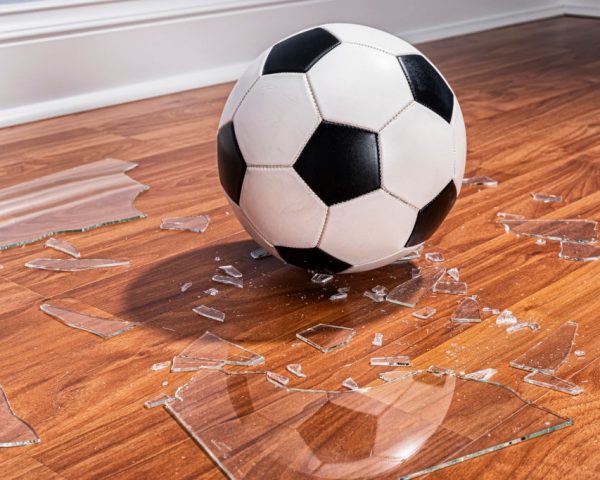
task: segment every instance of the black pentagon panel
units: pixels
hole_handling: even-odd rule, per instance
[[[333,35],[323,28],[314,28],[297,34],[274,45],[268,55],[263,68],[263,75],[286,72],[293,72],[306,73],[319,59],[341,42]]]
[[[223,188],[227,194],[235,203],[239,205],[240,195],[245,172],[246,170],[246,164],[243,158],[236,139],[233,123],[229,122],[221,127],[218,132],[217,139],[217,148],[218,166],[220,181]]]
[[[415,101],[425,106],[440,116],[449,123],[451,121],[453,109],[453,94],[445,81],[431,64],[422,55],[406,55],[398,57],[401,66],[410,86]]]
[[[413,230],[405,246],[408,247],[414,246],[422,243],[426,240],[431,237],[449,213],[457,198],[457,191],[454,182],[450,181],[448,185],[431,201],[419,211]]]
[[[285,262],[299,267],[324,273],[333,274],[338,273],[353,266],[330,255],[318,248],[295,248],[279,246],[275,246],[279,255]]]
[[[320,124],[307,143],[293,167],[314,192],[328,205],[343,202],[380,188],[379,158],[376,133],[354,127],[345,126],[324,121]]]

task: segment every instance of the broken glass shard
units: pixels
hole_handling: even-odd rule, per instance
[[[584,262],[600,260],[600,246],[586,244],[567,242],[561,242],[561,249],[559,255],[561,259]]]
[[[193,342],[178,355],[174,359],[174,367],[175,365],[175,360],[180,357],[197,360],[206,360],[212,362],[222,362],[228,365],[243,365],[247,366],[256,365],[264,363],[264,358],[257,354],[236,344],[230,342],[208,331]]]
[[[81,231],[144,217],[145,215],[133,207],[133,202],[140,193],[149,188],[124,174],[138,165],[137,164],[114,159],[104,159],[9,187],[0,189],[0,250],[16,246],[32,243],[42,238],[60,233]]]
[[[444,262],[445,260],[444,255],[438,252],[429,252],[425,254],[425,258],[426,260],[431,262],[436,263]]]
[[[256,260],[272,256],[268,251],[261,247],[260,247],[256,249],[252,251],[251,251],[250,255],[252,259]]]
[[[445,268],[441,267],[430,267],[422,269],[419,276],[410,279],[390,291],[385,299],[389,302],[394,303],[413,308],[422,298],[445,273]]]
[[[160,228],[164,230],[168,230],[189,231],[197,233],[203,233],[208,227],[211,218],[207,215],[199,215],[197,216],[192,216],[168,218],[162,220]]]
[[[157,371],[165,369],[170,367],[171,363],[170,361],[164,361],[166,362],[162,362],[156,363],[151,366],[151,370],[153,371]]]
[[[379,332],[376,332],[372,341],[372,345],[374,346],[378,346],[379,347],[383,345],[383,334]]]
[[[403,355],[398,356],[378,357],[374,357],[370,358],[370,366],[410,366],[412,365],[410,357]]]
[[[388,291],[388,290],[385,286],[379,285],[377,285],[371,289],[372,292],[378,295],[383,296],[387,295]]]
[[[437,312],[435,308],[430,306],[426,306],[421,309],[414,311],[411,315],[416,318],[423,320],[429,319],[430,318],[434,316]]]
[[[435,365],[432,365],[428,367],[427,372],[435,375],[438,376],[453,375],[454,374],[454,370],[442,367],[439,367]]]
[[[467,292],[467,284],[464,282],[448,281],[444,280],[440,280],[434,284],[433,288],[433,292],[437,293],[441,293],[459,295],[465,295]]]
[[[509,310],[505,308],[496,319],[496,324],[499,325],[513,325],[517,323],[518,321],[517,317]]]
[[[571,349],[578,325],[576,322],[568,321],[560,327],[554,332],[544,338],[530,349],[514,360],[510,362],[510,366],[528,371],[538,371],[552,375],[564,361],[569,353]]]
[[[479,305],[478,301],[473,297],[468,297],[463,300],[458,307],[451,317],[451,321],[458,323],[481,323],[481,317]]]
[[[277,386],[286,386],[289,382],[289,378],[271,371],[267,371],[266,376],[267,380],[273,383]]]
[[[237,278],[228,276],[220,275],[213,275],[212,280],[215,282],[230,285],[232,285],[239,288],[243,288],[243,279],[241,278]]]
[[[211,296],[215,296],[219,293],[218,289],[214,288],[210,288],[204,291],[204,293]]]
[[[325,353],[342,347],[349,343],[356,333],[353,328],[344,327],[325,324],[320,324],[297,333],[296,337],[300,340],[317,349]]]
[[[524,377],[524,381],[527,383],[573,395],[578,395],[583,392],[583,388],[568,381],[552,375],[543,373],[539,371],[534,371]]]
[[[581,350],[575,350],[574,353],[575,356],[580,357],[584,357],[585,355],[585,351]]]
[[[286,367],[287,370],[294,375],[300,378],[306,378],[306,375],[303,373],[302,368],[300,364],[288,364]]]
[[[338,290],[338,292],[334,294],[333,294],[328,298],[332,301],[338,301],[345,300],[348,298],[348,294],[347,292],[343,292]]]
[[[180,286],[180,289],[181,293],[184,293],[192,287],[192,282],[186,282]]]
[[[529,322],[523,321],[521,321],[517,323],[508,327],[506,330],[507,333],[511,334],[518,331],[523,330],[529,327],[530,326]]]
[[[500,310],[496,308],[488,307],[483,307],[481,312],[492,315],[496,315],[500,314]]]
[[[403,263],[418,259],[420,258],[420,247],[412,252],[394,261],[393,263]]]
[[[193,308],[192,311],[197,314],[206,318],[220,322],[224,322],[225,318],[225,313],[213,308],[209,307],[205,305],[200,305]]]
[[[235,267],[231,265],[225,265],[223,266],[219,266],[218,269],[220,271],[231,277],[238,278],[242,278],[243,276],[241,272]]]
[[[487,368],[482,370],[476,371],[462,376],[466,379],[482,381],[487,381],[491,379],[497,372],[497,370],[492,368]]]
[[[542,238],[539,238],[535,240],[535,244],[540,245],[544,245],[546,244],[546,240]]]
[[[413,478],[568,426],[573,422],[523,400],[512,390],[496,383],[466,380],[457,376],[422,372],[365,390],[332,392],[291,391],[286,388],[272,389],[266,402],[264,380],[260,375],[231,376],[218,371],[204,370],[177,391],[177,399],[164,406],[182,426],[231,478],[257,480],[286,478],[291,479]]]
[[[408,377],[414,376],[423,372],[418,370],[417,371],[413,371],[393,370],[395,371],[384,372],[379,374],[380,379],[386,382],[393,382],[405,379]]]
[[[172,362],[171,368],[171,372],[175,373],[180,372],[188,372],[197,371],[205,369],[220,369],[227,364],[223,361],[219,361],[207,360],[175,356]]]
[[[18,417],[12,409],[7,397],[1,385],[0,386],[0,448],[15,447],[40,443],[40,439],[37,434],[25,421]]]
[[[499,182],[487,176],[476,176],[469,178],[463,178],[462,185],[479,185],[489,187],[497,187],[498,183]]]
[[[46,259],[43,258],[31,260],[24,265],[29,268],[54,271],[71,272],[81,271],[90,269],[109,268],[124,266],[129,266],[129,261],[120,261],[108,259]]]
[[[597,242],[596,221],[590,220],[575,219],[555,220],[551,219],[545,220],[511,219],[504,219],[500,221],[507,233],[513,233],[517,235],[523,235],[531,237],[564,242],[593,243]]]
[[[455,267],[454,267],[447,270],[447,274],[455,281],[459,281],[460,280],[460,276],[459,269]]]
[[[51,236],[44,244],[45,247],[53,249],[69,255],[78,259],[81,255],[78,249],[70,243],[64,240],[57,239]]]
[[[562,199],[563,200],[561,196],[536,193],[531,193],[532,200],[541,202],[546,203],[551,203],[562,202]]]
[[[372,291],[373,290],[366,290],[363,295],[368,298],[377,303],[382,302],[385,300],[385,295],[381,295]]]
[[[86,331],[101,337],[107,339],[126,332],[140,324],[133,322],[127,321],[116,318],[103,318],[78,312],[52,305],[48,303],[40,304],[40,310],[65,324],[70,327]]]
[[[321,285],[326,284],[332,281],[334,277],[333,276],[333,275],[318,273],[316,273],[312,276],[311,280],[313,283]]]
[[[346,388],[350,390],[359,390],[360,388],[356,382],[350,377],[348,377],[343,381],[341,385]]]
[[[159,406],[164,405],[174,400],[174,397],[169,396],[165,394],[161,394],[145,402],[144,403],[144,407],[148,409],[151,409]]]
[[[528,326],[532,331],[538,331],[542,328],[541,327],[538,323],[534,322],[533,323],[529,323]]]
[[[496,213],[497,217],[498,217],[506,219],[523,219],[524,217],[523,215],[510,213],[504,212],[498,212]]]

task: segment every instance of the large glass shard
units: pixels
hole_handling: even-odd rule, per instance
[[[531,237],[564,242],[593,243],[597,242],[597,234],[596,230],[597,222],[592,220],[572,219],[559,220],[547,219],[538,220],[520,219],[502,219],[500,222],[507,233],[513,233],[517,235],[523,235]]]
[[[224,322],[225,318],[225,313],[216,309],[209,307],[205,305],[200,305],[193,308],[192,311],[197,314],[203,317],[220,322]]]
[[[174,358],[174,365],[177,358],[182,357],[197,360],[205,360],[213,362],[222,362],[228,365],[243,365],[247,366],[256,365],[264,363],[264,358],[257,354],[236,344],[230,342],[208,331],[193,342]]]
[[[54,271],[71,272],[81,271],[90,269],[109,268],[125,266],[129,266],[129,261],[122,261],[107,259],[46,259],[43,258],[31,260],[24,265],[29,268]]]
[[[525,382],[538,386],[555,390],[572,395],[579,395],[584,391],[583,388],[576,385],[568,381],[555,376],[546,374],[535,370],[524,377]]]
[[[452,314],[451,319],[453,322],[460,323],[481,323],[481,316],[479,304],[475,297],[468,297],[462,301],[454,313]]]
[[[113,337],[126,332],[140,324],[128,321],[115,318],[103,318],[92,315],[82,313],[56,306],[48,303],[40,304],[40,310],[65,324],[70,327],[86,331],[106,339]]]
[[[413,308],[433,286],[445,273],[445,268],[441,267],[429,267],[421,270],[419,275],[406,281],[402,284],[396,287],[389,292],[386,298],[388,302],[394,303]]]
[[[164,230],[168,230],[189,231],[197,233],[203,233],[207,229],[210,222],[210,217],[207,215],[197,215],[199,216],[176,217],[163,219],[161,223],[160,228]]]
[[[465,295],[467,292],[467,283],[463,282],[451,280],[440,280],[434,284],[433,288],[433,292],[437,293],[441,293],[459,295]]]
[[[1,385],[0,386],[0,448],[13,447],[21,446],[40,443],[40,439],[34,430],[23,420],[16,415],[12,409],[7,397]]]
[[[262,375],[228,376],[222,372],[205,370],[195,375],[191,381],[177,391],[176,399],[164,406],[220,467],[228,478],[255,480],[291,478],[313,479],[412,478],[571,425],[571,421],[523,400],[512,390],[499,384],[469,380],[453,375],[421,372],[367,389],[333,392],[301,391],[284,388],[266,388]]]
[[[578,326],[577,322],[569,321],[560,327],[554,332],[544,338],[530,349],[514,360],[510,362],[510,366],[528,371],[539,371],[546,374],[553,374],[565,360],[571,349]]]
[[[560,258],[568,260],[584,262],[600,260],[600,246],[587,244],[567,242],[561,242],[561,249],[559,253]]]
[[[215,282],[234,286],[239,288],[243,288],[243,279],[229,276],[219,275],[213,275],[212,280]]]
[[[353,328],[344,327],[325,324],[319,324],[315,326],[296,333],[296,337],[300,340],[317,349],[325,353],[342,347],[349,343],[356,333]]]
[[[69,255],[75,258],[80,258],[81,255],[78,249],[70,243],[64,240],[57,239],[51,236],[44,244],[45,247],[53,249]]]
[[[561,196],[544,194],[537,193],[533,193],[531,194],[532,200],[541,202],[546,203],[551,203],[562,202],[563,200]]]
[[[125,172],[135,168],[137,164],[114,159],[104,159],[9,187],[0,189],[0,250],[31,243],[48,236],[65,232],[83,231],[109,224],[118,223],[146,216],[132,206],[135,198],[148,187],[128,177]]]
[[[476,176],[474,177],[466,178],[466,177],[462,180],[463,185],[477,185],[489,187],[497,187],[498,183],[499,182],[487,176]]]

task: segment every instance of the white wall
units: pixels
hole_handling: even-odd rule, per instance
[[[395,33],[413,42],[436,39],[561,14],[565,11],[565,2],[587,14],[599,11],[599,0],[253,0],[45,0],[0,6],[0,127],[232,80],[238,77],[247,63],[263,49],[280,38],[302,28],[331,21],[363,23]]]

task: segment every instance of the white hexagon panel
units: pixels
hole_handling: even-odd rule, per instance
[[[458,194],[460,192],[464,175],[466,162],[467,148],[467,143],[465,126],[463,116],[458,101],[455,96],[454,101],[453,115],[451,121],[451,126],[453,130],[454,139],[455,159],[454,180]]]
[[[317,245],[325,220],[327,212],[327,207],[310,189],[292,168],[249,167],[246,171],[242,187],[240,199],[240,206],[254,227],[266,241],[275,246],[280,245],[295,248],[311,248]]]
[[[391,34],[377,29],[362,25],[352,24],[336,23],[323,25],[322,28],[330,32],[342,42],[366,45],[383,51],[395,56],[421,53],[413,46],[407,42]]]
[[[321,120],[304,74],[300,73],[281,73],[261,76],[247,94],[234,116],[235,131],[239,147],[247,165],[291,166]]]
[[[321,113],[324,119],[331,122],[354,126],[372,131],[379,131],[396,114],[413,100],[410,87],[396,57],[370,47],[346,43],[342,43],[328,53],[308,71],[308,77]]]

